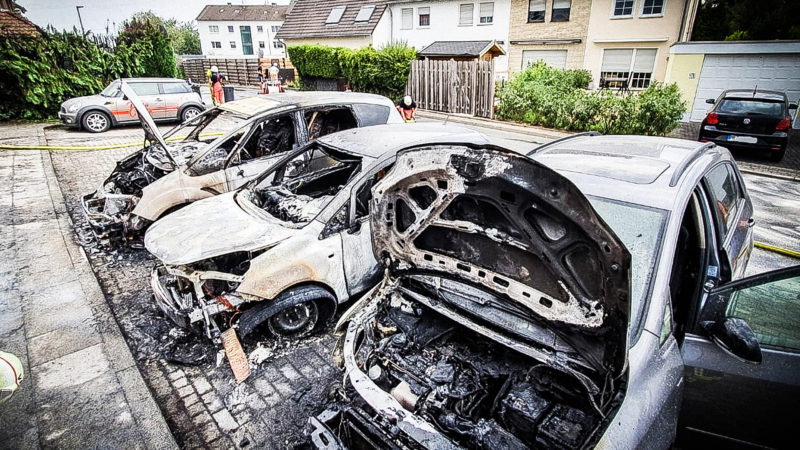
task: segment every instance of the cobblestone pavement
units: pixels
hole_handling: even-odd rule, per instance
[[[111,254],[96,249],[79,208],[80,196],[91,191],[110,173],[116,160],[129,153],[132,148],[84,152],[52,152],[53,164],[76,229],[76,239],[84,246],[109,304],[137,361],[138,366],[164,414],[179,445],[185,448],[229,448],[233,447],[272,448],[292,447],[302,440],[302,431],[309,416],[317,412],[315,407],[325,404],[329,386],[342,378],[331,363],[330,353],[335,339],[327,333],[294,343],[267,340],[260,344],[270,356],[258,365],[251,362],[252,376],[242,384],[236,386],[226,360],[220,358],[217,348],[203,339],[182,332],[163,316],[152,300],[148,278],[155,261],[143,251]],[[251,353],[257,346],[245,346],[245,352]]]

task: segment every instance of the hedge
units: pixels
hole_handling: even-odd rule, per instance
[[[316,77],[329,78],[346,77],[353,91],[369,92],[384,95],[397,100],[404,94],[410,68],[410,62],[416,58],[416,51],[402,43],[394,43],[379,49],[367,47],[356,50],[340,47],[332,47],[315,44],[307,44],[287,47],[287,51],[289,58],[301,77]]]
[[[0,80],[0,90],[4,94],[0,99],[0,120],[15,119],[43,119],[55,117],[61,102],[73,97],[96,94],[112,80],[120,77],[164,76],[171,77],[177,75],[174,56],[160,28],[146,24],[137,24],[136,33],[128,39],[119,38],[112,52],[77,33],[48,30],[41,38],[17,38],[5,36],[0,37],[0,58],[6,67]]]
[[[539,62],[517,76],[498,91],[499,105],[497,111],[497,118],[520,121],[542,126],[575,131],[599,131],[605,134],[626,134],[665,135],[677,126],[681,117],[686,110],[686,104],[681,98],[677,85],[654,83],[644,90],[632,95],[619,95],[609,90],[589,91],[582,89],[591,81],[588,72],[556,69]]]

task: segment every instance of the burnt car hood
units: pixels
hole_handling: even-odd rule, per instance
[[[234,198],[235,191],[196,202],[162,218],[151,225],[145,236],[145,246],[149,252],[168,265],[184,265],[239,251],[255,251],[271,247],[298,231],[285,227],[276,220],[274,224],[248,213],[237,204]]]
[[[605,375],[619,375],[625,370],[630,291],[630,254],[619,239],[594,210],[581,192],[568,180],[551,169],[524,156],[493,146],[431,146],[401,152],[392,171],[373,188],[372,215],[373,249],[376,257],[387,265],[390,277],[421,280],[430,294],[451,308],[466,310],[475,321],[518,339],[531,341],[553,354],[563,352],[563,342],[567,342],[582,361]],[[520,334],[518,322],[547,332]]]

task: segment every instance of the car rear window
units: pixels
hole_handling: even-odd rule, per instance
[[[782,111],[783,104],[780,102],[774,102],[762,100],[738,99],[722,99],[716,111],[720,113],[740,114],[765,115],[778,116],[782,115]]]
[[[163,94],[178,94],[187,93],[191,91],[188,85],[183,83],[162,83]]]

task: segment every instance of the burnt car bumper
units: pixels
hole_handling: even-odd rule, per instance
[[[770,134],[756,134],[725,130],[721,130],[712,125],[702,125],[698,140],[703,141],[713,142],[718,145],[728,148],[734,148],[769,151],[779,151],[785,149],[788,143],[788,132],[777,132]]]
[[[107,194],[101,196],[96,192],[83,196],[81,204],[83,213],[91,227],[93,232],[99,241],[105,243],[122,236],[127,230],[135,230],[139,225],[140,220],[131,220],[130,212],[136,205],[138,198],[131,195]]]

